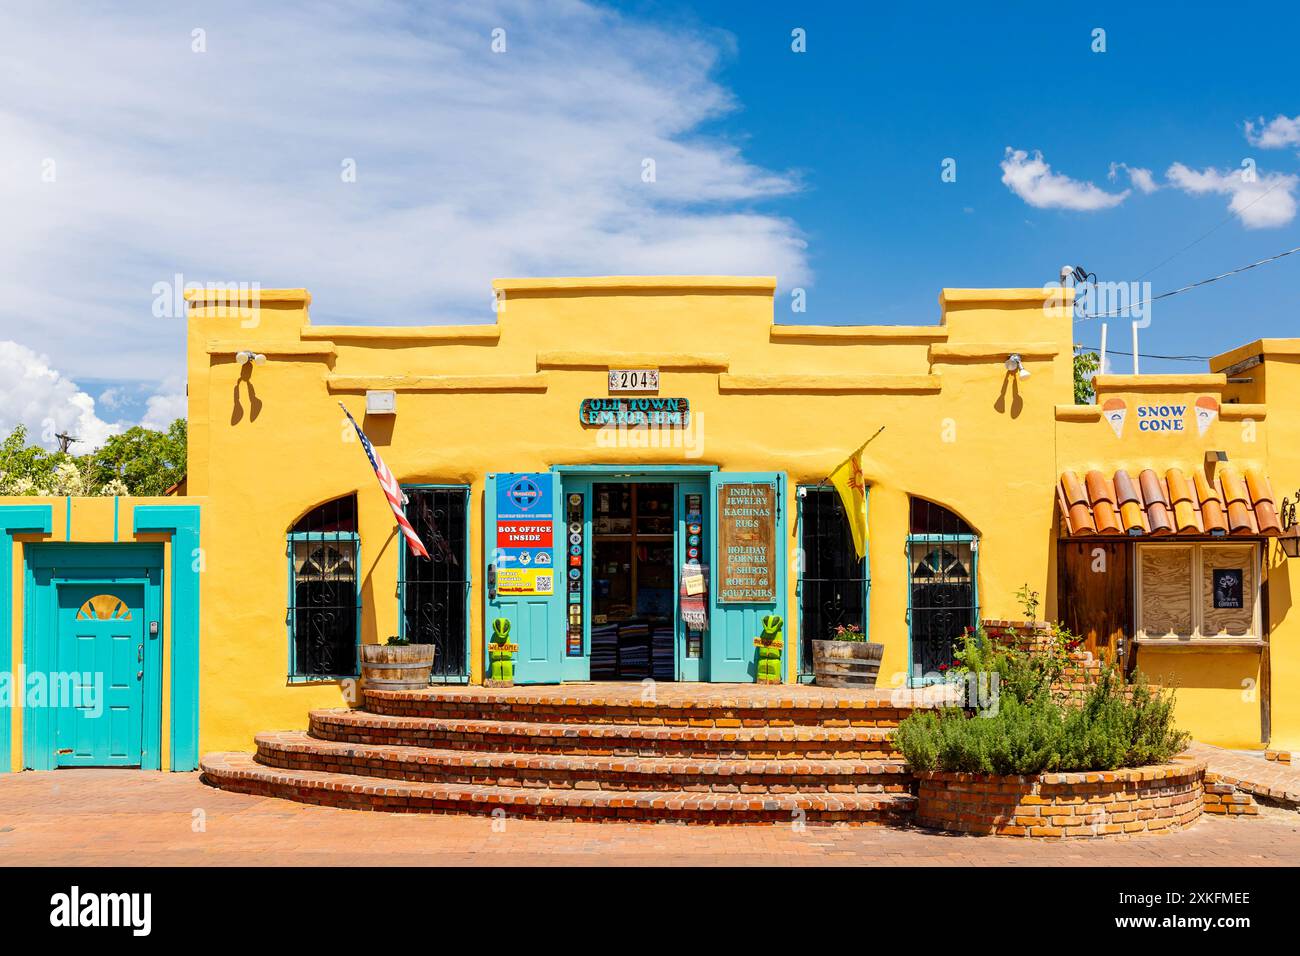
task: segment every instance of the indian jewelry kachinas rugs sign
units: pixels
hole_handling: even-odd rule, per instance
[[[723,483],[718,489],[718,589],[717,600],[721,603],[767,603],[775,600],[776,563],[775,500],[775,486],[766,482]]]

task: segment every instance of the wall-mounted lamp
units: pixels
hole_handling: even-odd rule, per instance
[[[1295,501],[1285,497],[1281,503],[1280,514],[1284,531],[1279,538],[1279,543],[1287,559],[1300,557],[1300,526],[1296,522],[1296,503],[1300,501],[1300,490],[1297,490]]]
[[[1025,379],[1030,376],[1030,372],[1024,365],[1020,353],[1014,353],[1009,356],[1004,365],[1008,372],[1015,372],[1020,379]]]
[[[236,353],[236,360],[239,365],[256,364],[265,364],[267,355],[245,350]]]
[[[1207,450],[1204,455],[1206,466],[1212,468],[1220,462],[1225,462],[1229,460],[1226,451],[1218,450]]]

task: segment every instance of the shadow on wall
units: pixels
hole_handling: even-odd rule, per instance
[[[1023,410],[1023,400],[1019,391],[1019,377],[1017,373],[1008,371],[1004,376],[999,396],[993,407],[999,413],[1004,415],[1007,411],[1007,397],[1009,391],[1011,396],[1010,407],[1010,414],[1013,419],[1018,418]]]
[[[245,413],[241,398],[241,387],[246,385],[248,393],[249,415],[250,422],[256,420],[260,413],[262,406],[262,402],[257,396],[252,380],[253,363],[249,362],[242,366],[239,378],[236,382],[233,391],[233,404],[231,416],[231,425],[237,425],[243,418]]]

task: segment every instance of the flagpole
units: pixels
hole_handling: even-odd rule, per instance
[[[874,434],[865,441],[848,457],[853,458],[860,454],[879,434],[885,430],[885,426],[881,425]],[[831,480],[829,474],[819,481],[817,488],[823,486]]]

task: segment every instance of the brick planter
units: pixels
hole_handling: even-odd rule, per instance
[[[918,784],[917,824],[928,827],[973,834],[1050,838],[1098,838],[1178,829],[1191,824],[1202,815],[1205,762],[1182,762],[1140,768],[1006,777],[934,771],[914,774]]]

